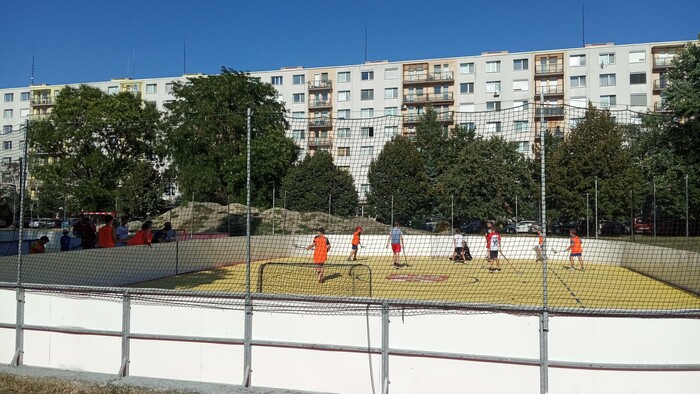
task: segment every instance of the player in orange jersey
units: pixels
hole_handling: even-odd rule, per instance
[[[349,261],[356,261],[357,259],[357,253],[359,246],[361,242],[360,239],[361,233],[363,229],[359,226],[357,226],[352,238],[351,245],[352,250],[348,258],[346,259]]]
[[[316,230],[317,234],[314,238],[312,243],[305,248],[308,250],[314,249],[313,260],[317,274],[319,284],[324,282],[324,265],[327,260],[328,253],[331,247],[329,240],[324,234],[325,230],[321,227]]]
[[[574,257],[577,257],[579,262],[581,271],[585,270],[584,269],[582,255],[582,246],[581,239],[578,237],[575,229],[569,229],[570,241],[570,246],[565,249],[570,251],[570,265],[569,270],[575,270]]]

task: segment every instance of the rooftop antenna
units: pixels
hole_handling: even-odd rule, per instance
[[[136,48],[132,47],[132,73],[131,77],[134,78],[135,76],[135,49]]]
[[[183,40],[183,75],[187,73],[186,70],[186,41]]]
[[[365,29],[364,52],[364,61],[366,64],[367,60],[367,26],[366,24]]]
[[[35,67],[35,63],[34,48],[33,51],[32,56],[31,75],[31,81],[30,85],[34,85]]]
[[[582,0],[582,47],[585,47],[585,1]]]

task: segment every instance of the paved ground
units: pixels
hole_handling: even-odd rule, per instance
[[[250,388],[234,385],[160,379],[129,376],[125,378],[120,378],[114,375],[88,372],[70,371],[47,368],[24,366],[14,367],[3,364],[0,367],[0,373],[4,373],[31,377],[52,378],[70,381],[84,381],[89,383],[104,384],[109,383],[114,386],[135,387],[164,390],[170,390],[174,393],[230,394],[322,394],[324,393],[258,387]]]

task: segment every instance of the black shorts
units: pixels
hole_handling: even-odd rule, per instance
[[[463,248],[461,247],[456,247],[454,251],[455,251],[455,253],[461,254],[463,252]]]
[[[490,251],[490,258],[493,259],[497,259],[498,257],[498,251],[492,251],[494,250]]]

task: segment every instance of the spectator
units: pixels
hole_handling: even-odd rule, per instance
[[[82,234],[82,240],[81,244],[83,249],[91,249],[95,248],[97,241],[96,225],[90,220],[89,216],[83,216],[82,221],[82,225],[80,226]]]
[[[113,222],[114,218],[110,215],[105,215],[105,225],[97,232],[98,248],[108,248],[115,247],[117,239],[116,238],[115,230],[113,226]]]
[[[127,243],[128,246],[142,245],[147,244],[150,248],[152,245],[153,237],[151,229],[152,227],[152,221],[148,220],[143,223],[141,227],[141,230],[136,233]]]
[[[172,242],[176,241],[176,233],[172,226],[171,222],[165,222],[162,230],[163,234],[163,242]]]
[[[116,236],[117,242],[116,246],[126,246],[129,239],[129,229],[127,225],[128,223],[128,217],[123,217],[120,225],[116,229]]]
[[[44,253],[46,252],[45,245],[49,242],[49,238],[46,236],[41,236],[40,239],[33,242],[30,247],[29,253],[32,254],[37,254]]]
[[[68,228],[63,230],[63,235],[60,239],[60,243],[61,251],[70,251],[70,246],[72,238],[69,236],[69,232]]]

